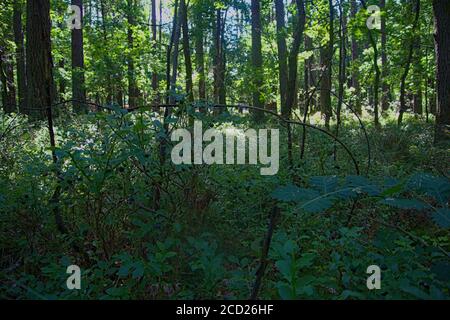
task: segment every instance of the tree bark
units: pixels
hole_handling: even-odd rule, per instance
[[[261,15],[260,0],[251,0],[251,14],[252,36],[252,51],[253,81],[253,106],[263,109],[264,107],[263,90],[263,75],[264,77],[262,66],[263,66],[262,53],[262,44],[261,35],[262,31],[261,20]],[[262,119],[264,115],[263,111],[256,110],[254,113],[255,118],[258,122]]]
[[[409,73],[415,45],[416,41],[416,30],[418,25],[420,13],[420,0],[416,0],[414,9],[415,15],[413,24],[412,33],[408,50],[408,54],[406,60],[404,71],[401,78],[400,91],[400,107],[398,119],[398,125],[401,125],[403,120],[403,115],[406,110],[406,80]]]
[[[22,19],[23,7],[22,1],[18,0],[15,0],[13,10],[13,21],[14,39],[16,47],[16,61],[17,75],[18,93],[19,111],[22,113],[26,113],[27,94],[26,77],[25,56],[24,39]]]
[[[223,40],[224,32],[224,23],[221,9],[216,9],[216,22],[214,28],[214,59],[213,63],[214,81],[214,98],[216,103],[221,104],[226,104],[225,81],[224,77],[225,75],[225,65],[224,38]],[[215,112],[220,112],[224,110],[222,110],[217,108]]]
[[[26,30],[27,38],[26,45],[27,85],[28,89],[27,96],[27,107],[32,118],[42,119],[46,116],[46,111],[53,103],[54,99],[53,64],[51,52],[51,43],[50,32],[51,28],[50,15],[50,0],[27,0],[27,26]]]
[[[380,0],[380,7],[383,12],[381,19],[381,50],[382,68],[382,72],[381,76],[382,80],[382,88],[381,107],[382,111],[388,110],[389,106],[389,90],[390,92],[389,86],[387,80],[388,73],[387,52],[386,45],[387,47],[387,40],[386,19],[387,15],[386,6],[386,0]]]
[[[296,15],[294,18],[294,31],[292,47],[289,54],[288,63],[288,83],[286,101],[286,108],[284,109],[285,113],[281,112],[285,118],[290,119],[291,117],[292,109],[294,108],[297,95],[298,71],[298,57],[300,46],[303,36],[305,25],[306,20],[305,13],[304,0],[295,0],[296,6]]]
[[[195,27],[196,29],[194,34],[195,48],[195,56],[196,70],[198,74],[198,84],[199,100],[206,100],[206,90],[205,73],[204,50],[204,29],[202,19],[202,14],[200,10],[196,8],[195,15]]]
[[[151,25],[152,35],[153,47],[155,51],[157,47],[157,29],[156,8],[156,0],[151,0]],[[158,90],[158,75],[156,70],[153,70],[152,75],[152,88],[154,95]]]
[[[362,114],[361,95],[360,91],[359,74],[358,70],[359,66],[359,48],[358,43],[356,39],[355,33],[352,34],[351,44],[352,66],[352,72],[351,77],[352,81],[351,83],[354,90],[354,97],[353,99],[355,112],[356,112],[360,115]],[[351,0],[351,15],[352,19],[355,19],[357,14],[358,8],[356,0]]]
[[[436,121],[435,142],[448,141],[450,136],[449,132],[450,118],[450,34],[449,30],[450,20],[450,1],[446,0],[433,0],[433,9],[435,20],[435,47],[437,66],[436,76],[437,80],[437,112]]]
[[[127,57],[128,67],[128,88],[129,108],[133,108],[137,107],[139,92],[137,87],[135,66],[133,54],[134,48],[134,41],[133,28],[137,25],[134,17],[135,11],[135,0],[127,0],[127,20],[128,24],[127,37],[129,52]]]
[[[0,47],[0,71],[1,75],[0,78],[2,85],[2,100],[3,108],[5,113],[10,113],[16,111],[16,93],[14,81],[14,70],[12,62],[11,57],[7,55],[6,51],[4,47]]]
[[[325,115],[325,126],[328,130],[330,126],[330,121],[332,116],[331,97],[332,64],[332,61],[334,49],[334,10],[332,0],[329,0],[329,41],[326,47],[320,49],[321,66],[323,71],[322,80],[320,86],[321,87],[320,94],[320,100],[321,110]]]
[[[82,102],[86,100],[85,84],[84,65],[84,56],[83,33],[83,0],[71,0],[71,4],[78,6],[81,10],[81,29],[73,29],[71,33],[72,73],[72,99],[76,101],[73,102],[73,108],[75,112],[79,113],[83,113],[87,111],[87,105],[79,102]]]
[[[281,108],[281,114],[286,113],[286,103],[288,80],[288,74],[287,53],[286,36],[285,17],[285,13],[283,0],[275,0],[276,31],[277,44],[278,52],[279,76],[279,85]]]
[[[187,17],[187,8],[185,0],[181,0],[180,5],[181,21],[182,25],[183,37],[183,49],[185,62],[186,80],[186,88],[187,100],[191,102],[194,101],[193,89],[192,70],[191,54],[189,40],[188,18]]]

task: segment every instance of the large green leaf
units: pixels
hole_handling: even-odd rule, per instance
[[[354,188],[354,191],[358,193],[365,193],[369,195],[370,196],[378,196],[381,192],[379,187],[368,179],[367,177],[351,175],[346,177],[346,186]]]
[[[311,186],[318,190],[322,193],[329,193],[335,191],[338,185],[338,178],[335,176],[314,176],[316,177],[311,177],[309,183],[310,181]]]
[[[448,208],[440,208],[433,212],[432,217],[433,220],[439,227],[444,228],[449,228],[450,226],[450,209]]]
[[[320,195],[317,191],[298,187],[294,185],[290,184],[285,186],[281,186],[274,190],[271,195],[274,199],[285,202],[298,202],[311,199]]]
[[[418,200],[414,199],[391,198],[386,198],[378,202],[391,206],[402,209],[409,209],[422,210],[430,208],[431,207],[427,204]]]

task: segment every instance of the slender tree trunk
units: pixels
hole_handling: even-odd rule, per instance
[[[433,0],[433,9],[435,20],[435,46],[437,66],[437,108],[436,125],[435,142],[448,141],[450,136],[449,132],[450,120],[450,34],[449,30],[450,22],[450,1],[446,0]]]
[[[415,9],[414,7],[415,16],[413,24],[412,33],[408,50],[408,54],[406,60],[404,71],[401,78],[400,91],[400,107],[398,119],[398,125],[402,125],[403,115],[406,110],[406,80],[409,73],[415,45],[416,41],[416,32],[419,20],[420,12],[420,0],[416,0],[415,3]]]
[[[420,40],[420,36],[418,36],[415,44],[413,56],[413,60],[415,61],[413,65],[413,78],[414,89],[413,92],[413,110],[416,115],[422,115],[423,113],[422,87],[422,75],[424,71],[422,67],[421,59],[422,59],[421,47]]]
[[[178,19],[178,0],[175,0],[174,7],[174,12],[172,26],[172,30],[169,45],[167,50],[166,65],[166,93],[167,91],[166,103],[170,103],[172,100],[172,95],[170,94],[171,86],[171,72],[172,62],[171,64],[172,57],[172,53],[174,50],[174,46],[175,40],[177,36],[178,24],[179,24]],[[170,112],[167,107],[165,110],[165,115]]]
[[[323,73],[321,84],[320,97],[320,103],[322,112],[324,112],[325,116],[325,125],[328,130],[330,126],[330,121],[332,116],[331,97],[332,63],[333,54],[334,50],[334,10],[332,0],[329,0],[329,40],[328,44],[325,48],[321,48],[320,54]]]
[[[339,6],[339,12],[340,20],[339,33],[340,37],[339,56],[339,80],[338,99],[338,103],[336,113],[336,119],[337,119],[335,135],[337,137],[339,136],[339,132],[341,121],[341,111],[343,103],[344,95],[344,89],[346,70],[346,58],[347,52],[345,39],[346,39],[344,20],[346,19],[343,12],[342,4],[340,1]],[[335,142],[334,155],[334,159],[337,160],[337,146]]]
[[[105,4],[105,0],[100,0],[101,24],[102,33],[103,39],[103,45],[108,48],[108,34],[106,26],[108,13]],[[116,98],[115,100],[115,94],[117,94],[116,89],[116,85],[113,85],[112,77],[109,71],[106,76],[106,81],[107,91],[106,102],[109,104],[115,102],[121,106],[122,106]],[[110,56],[105,56],[105,63],[107,70],[113,70]],[[118,82],[118,79],[115,80]]]
[[[295,105],[295,101],[297,96],[298,70],[298,56],[301,42],[303,37],[303,33],[305,26],[306,19],[305,14],[305,9],[303,0],[295,0],[297,8],[297,12],[294,18],[294,31],[292,47],[289,54],[288,65],[288,83],[286,99],[286,104],[285,113],[281,112],[285,118],[290,119],[291,117],[292,110]]]
[[[176,24],[174,24],[174,29],[173,33],[174,37],[173,41],[172,64],[172,69],[171,84],[170,89],[172,94],[176,93],[177,87],[178,68],[179,60],[179,50],[181,30],[181,18],[182,14],[181,1],[183,0],[180,0],[180,7],[177,13],[176,22]],[[172,101],[173,103],[173,98]]]
[[[263,79],[264,75],[262,67],[263,63],[262,56],[262,46],[261,35],[262,31],[261,20],[261,15],[260,0],[251,0],[251,7],[252,39],[252,55],[253,77],[253,106],[263,109],[264,108],[263,89]],[[260,121],[264,115],[263,111],[254,111],[255,120]]]
[[[135,0],[127,0],[127,15],[128,29],[127,34],[128,46],[130,51],[127,58],[128,62],[128,88],[129,108],[133,108],[137,107],[139,92],[137,87],[135,65],[133,56],[134,46],[134,41],[133,28],[137,25],[134,16],[135,12]]]
[[[27,95],[28,100],[27,107],[32,118],[44,119],[46,111],[53,103],[54,99],[53,64],[51,52],[51,44],[50,31],[51,27],[50,16],[50,0],[27,0],[27,27],[26,31],[27,37],[26,45],[27,85],[28,90]]]
[[[356,39],[355,33],[352,34],[351,44],[352,66],[352,72],[351,76],[352,82],[352,86],[354,89],[354,97],[352,100],[354,103],[354,108],[356,112],[360,115],[362,114],[361,95],[360,91],[359,74],[358,67],[359,69],[359,48],[358,43]],[[355,19],[357,14],[358,8],[356,0],[351,0],[351,15],[352,19]]]
[[[73,108],[75,112],[82,113],[87,111],[87,105],[80,103],[86,100],[85,86],[84,63],[84,56],[83,33],[83,0],[71,0],[71,4],[78,6],[81,10],[81,29],[73,29],[71,33],[72,59],[72,98],[76,100],[73,104]]]
[[[17,75],[18,93],[19,111],[22,113],[27,113],[26,107],[27,99],[26,73],[25,60],[25,54],[24,39],[22,19],[23,7],[22,1],[18,0],[15,0],[13,10],[13,21],[14,37],[16,48],[16,61]]]
[[[275,0],[276,31],[277,33],[276,37],[277,39],[278,54],[279,74],[279,85],[281,108],[281,113],[286,115],[286,102],[288,82],[288,74],[287,53],[286,36],[285,17],[285,13],[283,0]]]
[[[195,54],[196,70],[198,74],[198,84],[199,100],[206,100],[206,90],[205,73],[204,50],[204,31],[202,19],[202,13],[197,9],[195,13],[195,26],[196,30],[194,34],[195,46]]]
[[[373,68],[375,72],[375,76],[373,85],[372,90],[372,96],[369,96],[369,100],[374,107],[374,123],[376,127],[379,127],[379,89],[381,73],[378,63],[378,55],[379,55],[377,42],[377,38],[373,34],[372,30],[368,29],[369,42],[372,47],[373,51]],[[365,1],[366,0],[360,0],[363,6],[367,11],[367,7]]]
[[[151,26],[152,34],[153,48],[156,52],[157,46],[157,29],[156,8],[156,0],[151,0]],[[158,90],[158,75],[156,70],[153,70],[152,75],[152,88],[154,95]]]
[[[381,17],[381,48],[382,70],[382,76],[381,74],[382,82],[382,88],[381,107],[382,111],[388,110],[389,106],[389,86],[387,80],[388,73],[387,52],[386,46],[387,44],[386,18],[387,17],[386,10],[386,0],[381,0],[380,3],[381,10],[385,13]]]
[[[0,72],[1,74],[0,79],[2,83],[2,102],[5,113],[10,113],[16,111],[16,93],[14,81],[14,70],[12,62],[11,56],[6,53],[4,47],[0,47]]]
[[[183,35],[183,48],[185,64],[186,78],[186,86],[187,100],[191,102],[194,100],[193,90],[192,69],[191,54],[189,40],[188,18],[187,17],[187,8],[185,0],[181,0],[180,5],[181,19]]]

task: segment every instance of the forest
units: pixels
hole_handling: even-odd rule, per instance
[[[5,300],[358,300],[450,300],[450,0],[0,0],[0,299]]]

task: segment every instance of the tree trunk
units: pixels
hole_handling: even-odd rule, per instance
[[[358,70],[359,66],[359,48],[358,43],[356,39],[355,32],[352,35],[351,44],[352,66],[352,73],[351,77],[352,81],[351,83],[354,90],[354,97],[352,100],[354,103],[354,107],[355,111],[360,115],[362,114],[361,95],[360,90],[359,76],[358,78],[359,72]],[[358,9],[356,0],[351,0],[351,18],[355,20]]]
[[[286,106],[284,114],[282,114],[285,118],[290,119],[291,117],[292,110],[295,105],[297,94],[298,61],[298,57],[300,46],[302,39],[305,26],[306,17],[305,16],[305,9],[303,0],[295,0],[297,8],[297,13],[294,19],[294,31],[292,47],[289,54],[288,67],[288,83],[286,101]]]
[[[187,17],[187,8],[185,0],[181,0],[180,5],[180,10],[182,27],[183,35],[183,49],[185,62],[186,80],[186,88],[187,100],[191,102],[194,101],[193,89],[192,70],[191,54],[189,40],[188,18]]]
[[[224,38],[223,40],[224,32],[224,23],[221,9],[216,9],[216,22],[214,28],[214,59],[213,63],[214,83],[214,99],[216,103],[221,104],[226,104],[225,81],[224,77],[225,75],[225,65]],[[221,112],[224,110],[216,109],[216,113]]]
[[[264,76],[262,67],[263,63],[262,56],[262,45],[261,36],[262,30],[261,21],[261,17],[260,0],[251,0],[251,7],[252,41],[252,51],[253,81],[253,106],[259,108],[264,109],[263,88],[263,76]],[[258,111],[258,110],[254,112],[255,119],[259,121],[262,119],[264,115],[263,111]]]
[[[172,102],[173,98],[170,93],[172,81],[171,78],[172,54],[174,46],[175,40],[177,38],[178,24],[179,24],[178,19],[178,0],[175,0],[174,7],[174,11],[171,36],[169,44],[167,51],[166,64],[166,90],[167,94],[166,99],[166,103]],[[167,107],[165,110],[165,118],[170,113],[169,109]],[[178,58],[178,52],[173,54]],[[175,74],[176,76],[176,71]]]
[[[27,26],[26,30],[27,38],[26,45],[27,85],[28,89],[27,96],[27,107],[32,118],[42,119],[46,116],[46,111],[53,103],[54,99],[53,64],[51,52],[51,43],[50,32],[51,28],[50,13],[50,0],[27,0]]]
[[[281,114],[286,113],[286,103],[288,80],[287,48],[286,41],[285,13],[283,0],[275,0],[276,29],[276,33],[278,52],[279,76],[279,85],[281,108]]]
[[[129,108],[133,108],[137,107],[138,101],[139,92],[137,87],[136,78],[136,74],[133,54],[134,48],[134,43],[133,28],[137,25],[134,17],[135,13],[135,4],[134,0],[127,0],[127,18],[128,26],[127,37],[129,52],[127,59],[128,65],[128,96],[129,100],[128,102]]]
[[[176,92],[177,88],[178,67],[179,59],[179,46],[180,42],[181,24],[181,18],[182,14],[181,3],[182,0],[180,0],[180,7],[178,11],[177,13],[176,11],[176,23],[174,24],[173,37],[173,41],[172,64],[172,72],[170,89],[172,95]],[[171,98],[172,102],[175,100]]]
[[[205,73],[204,50],[204,30],[202,18],[202,14],[198,8],[195,13],[195,26],[196,30],[194,34],[195,48],[195,54],[196,70],[198,74],[198,82],[199,100],[206,100],[206,90]]]
[[[409,73],[410,68],[415,46],[416,40],[416,30],[418,25],[420,13],[420,0],[416,0],[415,3],[415,9],[414,7],[415,16],[413,24],[412,33],[409,46],[408,53],[403,74],[402,73],[400,88],[400,107],[398,119],[398,125],[402,125],[403,115],[406,110],[406,80]]]
[[[424,70],[423,70],[421,61],[422,57],[420,40],[420,36],[418,36],[414,48],[413,59],[415,62],[413,65],[413,71],[414,69],[413,76],[413,110],[416,115],[423,115],[422,84],[422,77]]]
[[[320,103],[322,112],[325,114],[325,125],[328,130],[330,126],[330,121],[332,116],[331,97],[331,90],[332,68],[332,61],[334,49],[334,10],[332,0],[329,0],[329,40],[328,44],[325,48],[321,48],[320,53],[322,72],[323,70],[322,80],[320,86],[321,87],[320,94]]]
[[[27,113],[26,107],[27,99],[26,73],[25,60],[24,38],[22,20],[22,16],[23,8],[22,1],[18,0],[15,0],[13,10],[13,21],[14,37],[16,48],[16,61],[17,75],[18,93],[19,111],[22,113]]]
[[[449,30],[450,22],[450,1],[446,0],[433,0],[433,8],[435,20],[435,46],[437,66],[437,108],[436,125],[435,142],[445,141],[449,141],[450,109],[450,34]]]
[[[12,62],[11,56],[6,54],[5,48],[0,48],[0,68],[2,87],[2,102],[5,113],[9,113],[17,111],[16,108],[16,93],[14,81],[14,70]]]
[[[157,44],[157,30],[156,9],[156,0],[151,0],[151,25],[152,35],[153,47],[156,52]],[[152,88],[154,95],[158,90],[158,75],[156,70],[153,70],[152,75]]]
[[[87,111],[87,105],[80,103],[86,100],[85,86],[84,63],[84,56],[83,33],[83,0],[71,0],[71,4],[78,6],[81,10],[81,29],[73,29],[71,33],[72,59],[72,99],[76,101],[73,102],[73,108],[75,112],[79,113],[83,113]]]
[[[380,0],[380,6],[381,10],[385,13],[381,17],[381,48],[382,70],[382,76],[381,74],[382,82],[382,88],[381,107],[382,111],[388,110],[389,106],[389,93],[390,89],[387,81],[388,71],[387,55],[386,48],[387,41],[386,20],[386,0]]]

